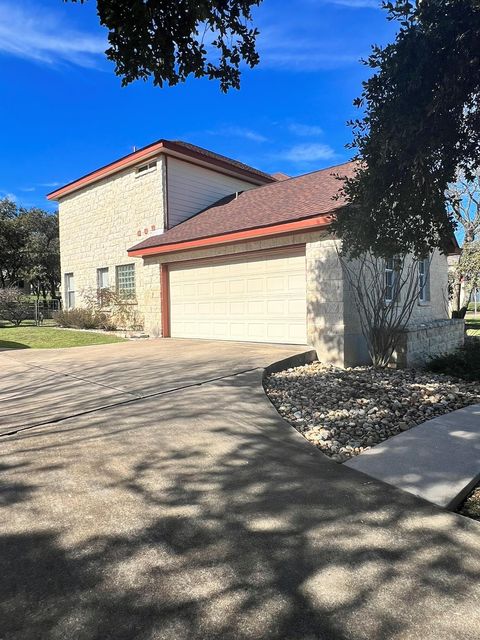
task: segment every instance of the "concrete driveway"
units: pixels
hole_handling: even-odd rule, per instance
[[[50,422],[70,416],[168,392],[258,368],[301,351],[298,347],[247,343],[215,342],[195,340],[147,340],[143,341],[67,349],[0,351],[0,369],[3,373],[0,383],[0,433],[7,433],[17,429]]]
[[[262,368],[299,350],[289,347],[167,340],[47,352],[15,352],[1,355],[1,421],[7,434],[0,438],[0,639],[5,640],[121,640],[300,639],[304,640],[477,639],[480,626],[480,525],[441,510],[350,469],[330,462],[280,419],[261,389]],[[60,414],[64,420],[29,428]]]

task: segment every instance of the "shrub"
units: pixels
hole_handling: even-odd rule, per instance
[[[82,291],[82,299],[87,309],[96,315],[102,315],[105,321],[105,330],[112,330],[118,328],[129,330],[139,330],[143,329],[143,323],[137,309],[137,305],[130,299],[123,298],[115,289],[102,288],[104,289],[97,289],[87,288]]]
[[[27,297],[22,293],[20,289],[13,287],[2,289],[0,289],[0,318],[5,321],[9,321],[16,326],[19,326],[23,320],[27,319],[31,314],[31,305],[30,305]]]
[[[436,357],[430,360],[426,369],[436,373],[440,373],[472,381],[480,381],[480,338],[471,337],[466,339],[465,345],[452,353]]]
[[[75,309],[64,310],[60,310],[54,313],[53,317],[55,321],[59,326],[68,328],[89,329],[97,329],[102,328],[102,317],[98,314],[93,313],[91,310],[83,308],[73,308]]]

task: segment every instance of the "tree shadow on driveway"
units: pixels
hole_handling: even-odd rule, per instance
[[[2,477],[14,486],[17,499],[7,501],[0,510],[3,534],[0,540],[0,615],[2,640],[74,639],[78,640],[133,639],[190,640],[231,639],[354,640],[477,638],[480,619],[474,601],[479,595],[480,561],[480,525],[443,511],[328,460],[281,421],[262,393],[258,371],[161,398],[153,398],[88,416],[2,440]]]

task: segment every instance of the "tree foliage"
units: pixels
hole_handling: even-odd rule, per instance
[[[465,243],[460,257],[453,274],[453,290],[454,294],[453,307],[453,315],[457,317],[465,317],[469,304],[476,289],[480,287],[480,239]]]
[[[470,180],[467,180],[463,173],[459,173],[455,183],[449,187],[446,194],[447,200],[447,208],[451,213],[457,224],[463,228],[464,232],[464,242],[467,243],[474,241],[480,230],[480,169],[478,168],[474,171]]]
[[[101,25],[107,28],[109,45],[105,55],[115,63],[115,72],[122,77],[122,85],[127,85],[135,80],[152,78],[155,85],[174,85],[185,80],[190,75],[219,80],[222,91],[240,87],[240,66],[243,61],[252,68],[260,61],[256,49],[257,29],[252,27],[251,8],[260,4],[261,0],[97,0],[97,11]],[[83,4],[86,0],[64,0]]]
[[[45,299],[47,292],[54,299],[60,283],[60,253],[58,219],[58,215],[49,213],[37,208],[22,211],[21,217],[26,231],[25,244],[23,250],[24,261],[21,271],[24,280],[30,283],[38,299],[42,295]]]
[[[24,262],[23,248],[26,241],[26,230],[20,215],[20,211],[14,202],[6,198],[0,200],[0,282],[1,288],[17,285],[19,280],[22,278],[21,272]]]
[[[37,208],[26,209],[19,207],[12,201],[8,199],[0,199],[0,287],[4,288],[18,285],[20,281],[27,281],[32,287],[38,298],[41,294],[45,298],[49,294],[53,299],[56,295],[60,280],[60,255],[58,225],[58,216]]]
[[[393,43],[383,48],[375,46],[366,63],[375,72],[363,85],[363,92],[355,104],[364,110],[364,116],[351,123],[358,164],[356,176],[345,183],[344,192],[350,203],[338,216],[336,230],[343,238],[345,248],[353,253],[369,250],[378,255],[388,256],[412,251],[417,255],[424,255],[434,247],[445,248],[454,229],[454,215],[446,208],[445,191],[460,170],[468,181],[473,178],[480,151],[480,0],[419,0],[414,3],[403,0],[383,3],[390,19],[399,21],[399,30]]]
[[[476,238],[480,229],[480,169],[476,169],[469,180],[463,173],[459,172],[455,183],[449,186],[446,195],[447,208],[451,213],[456,222],[464,230],[464,240],[463,249],[455,268],[449,272],[450,287],[452,294],[452,314],[457,317],[465,317],[474,289],[480,285],[480,243]]]

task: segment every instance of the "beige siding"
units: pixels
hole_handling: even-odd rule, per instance
[[[81,307],[83,290],[97,287],[97,268],[109,268],[109,286],[115,286],[115,266],[135,263],[136,289],[139,309],[143,314],[143,307],[150,302],[152,295],[144,282],[145,271],[142,258],[128,258],[127,249],[152,233],[152,227],[164,229],[163,182],[164,158],[158,158],[156,170],[138,176],[132,168],[84,188],[60,200],[59,207],[62,283],[64,287],[64,273],[73,273],[75,278],[76,304]]]
[[[175,226],[194,215],[203,209],[225,196],[230,195],[236,192],[254,188],[256,185],[237,178],[219,173],[169,156],[167,161],[168,189],[168,221],[169,227]]]

